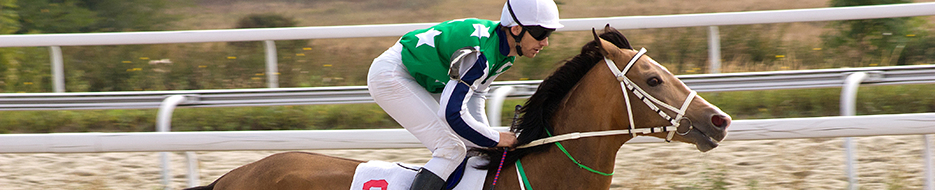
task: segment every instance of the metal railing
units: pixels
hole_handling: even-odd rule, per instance
[[[281,88],[214,90],[151,91],[117,92],[44,93],[0,93],[0,111],[35,110],[123,109],[157,109],[168,96],[178,95],[184,96],[186,101],[180,102],[179,107],[225,107],[248,106],[309,105],[331,104],[373,103],[366,86],[342,86],[337,87]],[[677,75],[689,87],[699,92],[713,92],[815,88],[842,87],[848,74],[859,72],[868,72],[868,78],[861,83],[868,85],[891,85],[935,83],[935,65],[916,65],[912,66],[900,66],[807,70],[715,74]],[[510,85],[518,90],[505,95],[511,98],[526,98],[534,92],[541,80],[531,80],[529,81],[510,81],[494,82],[493,89]]]

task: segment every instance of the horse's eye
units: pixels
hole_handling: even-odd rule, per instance
[[[647,84],[652,87],[654,87],[662,83],[661,79],[657,77],[653,77],[647,80]]]

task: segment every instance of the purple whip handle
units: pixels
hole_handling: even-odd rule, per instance
[[[508,149],[504,149],[501,159],[499,163],[498,168],[491,186],[491,190],[493,190],[497,182],[503,166],[505,158],[507,154]]]

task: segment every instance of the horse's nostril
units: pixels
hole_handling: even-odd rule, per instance
[[[719,115],[713,115],[711,119],[712,124],[720,128],[725,128],[727,127],[729,123],[729,119]]]

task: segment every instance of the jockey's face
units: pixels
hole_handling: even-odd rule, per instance
[[[549,37],[546,37],[541,40],[537,40],[529,34],[531,33],[527,31],[523,35],[520,46],[521,46],[521,50],[515,50],[515,40],[507,40],[512,43],[510,44],[511,50],[511,56],[519,55],[514,51],[522,51],[524,57],[533,58],[541,51],[544,47],[549,45]],[[519,35],[522,31],[522,27],[517,25],[510,28],[511,32],[515,35]]]

